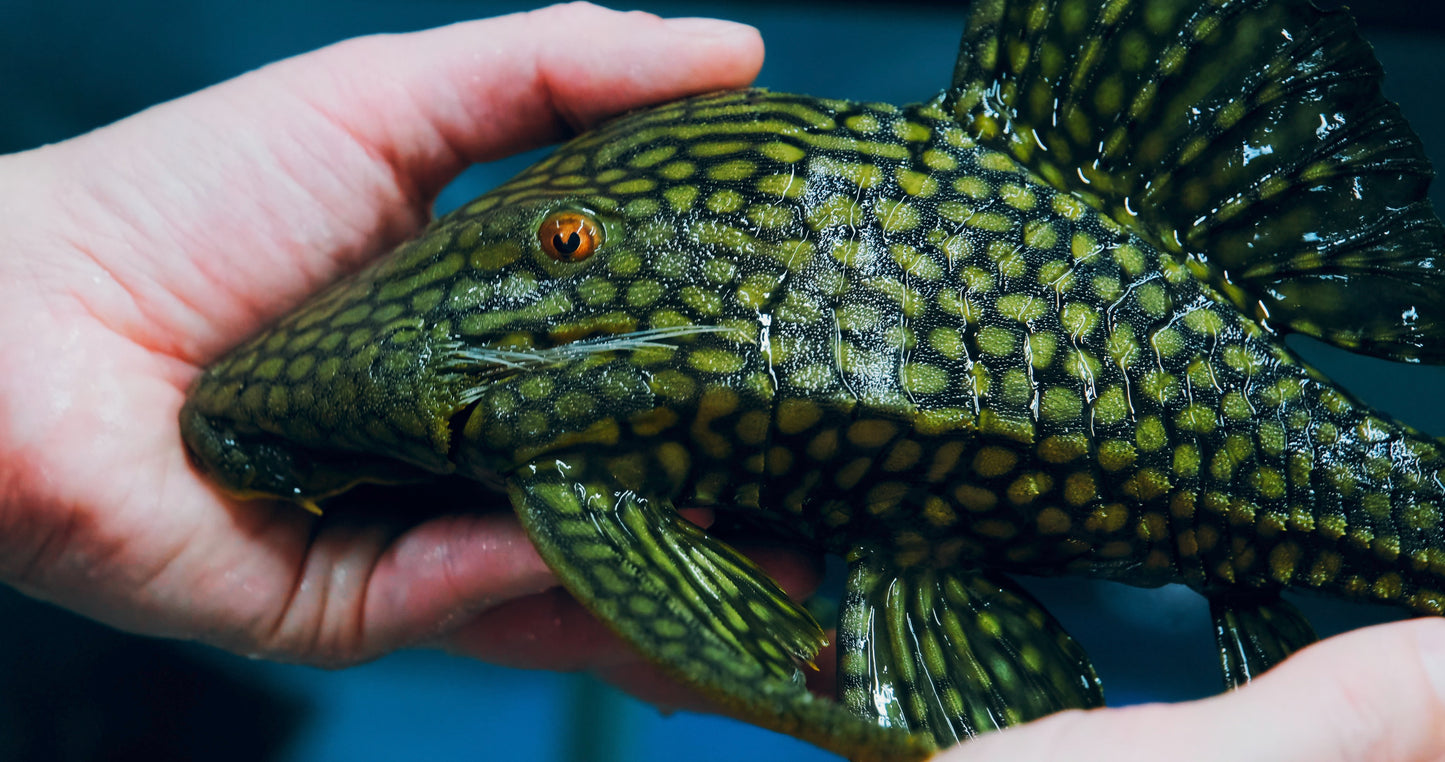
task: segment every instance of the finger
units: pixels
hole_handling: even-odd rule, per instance
[[[1172,760],[1230,760],[1240,762],[1383,762],[1445,758],[1445,621],[1429,618],[1368,628],[1327,640],[1300,652],[1244,689],[1210,699],[1175,705],[1154,705],[1065,713],[966,743],[938,759],[953,762],[1001,759],[1070,759],[1114,762]]]
[[[558,581],[539,556],[515,517],[509,513],[477,516],[456,515],[425,522],[396,539],[378,562],[367,589],[365,619],[368,629],[387,649],[416,641],[443,632],[478,611],[554,588]]]
[[[90,256],[77,261],[117,287],[100,296],[88,294],[86,307],[109,325],[158,351],[197,363],[212,357],[326,282],[415,232],[439,189],[466,165],[560,139],[611,114],[686,95],[747,84],[761,65],[761,44],[755,31],[741,25],[692,19],[666,21],[644,13],[619,13],[580,3],[415,33],[360,38],[288,60],[156,108],[13,165],[38,208],[64,208],[70,214],[48,233]],[[87,282],[79,273],[65,273],[69,282]]]
[[[450,631],[440,640],[439,645],[452,652],[513,668],[564,671],[580,671],[618,663],[635,661],[637,657],[630,647],[597,620],[560,587],[540,593],[508,601],[478,614]]]
[[[382,600],[395,602],[376,611],[377,621],[394,621],[413,630],[430,625],[435,629],[427,635],[443,635],[440,645],[494,662],[516,667],[571,671],[637,659],[635,653],[568,595],[534,549],[514,515],[490,516],[479,543],[464,550],[465,538],[442,525],[398,544],[392,555],[389,577],[380,582]],[[427,536],[456,544],[445,556],[454,562],[439,564]],[[680,513],[703,528],[713,521],[713,512],[708,509],[685,509]],[[415,589],[433,591],[431,595],[417,596]],[[407,558],[423,559],[422,563],[408,563]]]
[[[271,615],[243,619],[245,626],[206,638],[226,647],[280,659],[326,666],[347,666],[426,639],[479,610],[553,587],[557,580],[536,553],[514,517],[508,514],[442,516],[402,531],[388,522],[327,513],[298,548],[294,537],[273,537],[290,548],[266,564],[249,558],[229,562],[234,577],[244,568],[251,585],[270,597]],[[237,601],[206,599],[189,606],[187,611],[201,621],[224,620]],[[205,560],[182,557],[175,568],[205,568]],[[295,506],[277,506],[295,521],[305,521]],[[244,505],[237,509],[242,521],[248,521],[256,506]],[[279,580],[290,577],[281,592],[290,591],[279,601],[275,600]],[[209,552],[212,560],[235,550],[223,547]],[[166,587],[184,589],[184,584],[171,580]],[[193,582],[209,589],[218,581]]]
[[[817,696],[832,699],[836,698],[837,694],[836,682],[837,678],[837,637],[835,629],[830,628],[825,632],[830,644],[823,648],[813,660],[813,669],[804,670],[804,676],[808,689]]]
[[[337,121],[362,144],[381,153],[402,178],[417,183],[422,197],[433,195],[468,163],[487,161],[564,138],[623,111],[696,93],[746,86],[756,75],[762,63],[762,45],[756,29],[732,22],[692,18],[666,20],[644,12],[618,13],[583,2],[408,35],[361,38],[322,51],[315,66],[299,67],[297,59],[278,65],[276,74],[290,80],[299,95]]]

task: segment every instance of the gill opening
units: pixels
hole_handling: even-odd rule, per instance
[[[482,402],[482,395],[477,394],[448,419],[448,436],[447,458],[452,464],[457,464],[460,448],[466,443],[466,425]]]

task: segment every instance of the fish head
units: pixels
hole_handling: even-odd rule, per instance
[[[764,166],[728,146],[704,148],[668,136],[685,134],[688,120],[644,110],[581,136],[506,183],[433,224],[418,238],[319,295],[212,366],[196,381],[181,413],[182,433],[196,463],[227,491],[242,497],[280,497],[306,504],[365,482],[403,482],[461,470],[473,476],[502,474],[544,453],[586,447],[620,448],[682,428],[709,388],[743,388],[764,396],[770,387],[764,303],[780,269],[777,247],[745,229],[746,199]]]

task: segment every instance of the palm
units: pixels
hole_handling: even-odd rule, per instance
[[[612,15],[576,6],[402,37],[359,40],[279,64],[58,146],[0,159],[0,243],[8,253],[0,265],[0,354],[7,368],[0,384],[0,580],[127,629],[209,641],[235,650],[326,664],[353,662],[460,627],[453,645],[493,658],[524,619],[565,618],[575,627],[565,637],[592,645],[556,658],[514,651],[510,658],[546,666],[594,666],[617,648],[563,597],[540,593],[555,584],[512,519],[504,514],[458,514],[407,524],[321,519],[287,506],[234,502],[220,495],[189,466],[175,420],[186,387],[199,368],[322,285],[411,234],[425,221],[435,191],[466,164],[546,142],[622,109],[702,90],[744,84],[756,70],[760,49],[748,34],[695,39],[649,17]],[[553,62],[527,43],[555,24],[560,12],[617,42]],[[515,49],[476,54],[478,40],[508,40]]]

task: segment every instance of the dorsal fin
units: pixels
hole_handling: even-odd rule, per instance
[[[1234,303],[1268,326],[1312,335],[1346,349],[1399,360],[1445,363],[1445,231],[1425,196],[1432,173],[1419,140],[1379,87],[1381,67],[1346,12],[1320,10],[1304,0],[976,0],[950,92],[954,114],[989,146],[1007,151],[1054,186],[1073,193],[1165,250],[1188,257],[1197,272]]]

